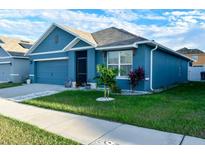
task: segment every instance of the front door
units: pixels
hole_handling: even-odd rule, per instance
[[[77,51],[76,54],[76,81],[77,85],[82,86],[86,84],[87,80],[87,51]]]

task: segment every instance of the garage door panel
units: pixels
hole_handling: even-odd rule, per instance
[[[5,81],[10,81],[10,73],[11,65],[9,64],[0,64],[0,82]]]
[[[60,60],[56,61],[49,61],[37,62],[36,65],[36,79],[38,83],[58,84],[64,84],[67,79],[68,71],[68,64],[67,60]]]

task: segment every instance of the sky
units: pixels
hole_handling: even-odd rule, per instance
[[[185,47],[192,48],[197,48],[205,51],[205,10],[136,10],[126,10],[128,9],[120,10],[99,10],[96,9],[92,10],[0,10],[0,35],[4,35],[8,36],[19,37],[23,39],[29,39],[35,41],[47,30],[49,26],[53,23],[63,24],[71,27],[90,32],[94,32],[102,29],[114,26],[120,28],[122,28],[130,32],[148,39],[153,40],[175,50]]]

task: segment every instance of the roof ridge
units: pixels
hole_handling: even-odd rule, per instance
[[[9,39],[14,41],[14,40],[20,43],[24,41],[28,42],[29,43],[33,43],[33,40],[27,39],[23,39],[19,37],[16,37],[4,35],[0,35],[0,39]]]
[[[115,29],[122,32],[130,35],[136,37],[140,37],[144,39],[147,39],[143,37],[130,32],[122,28],[118,28],[114,26],[110,26],[112,27],[107,28],[94,32],[90,33],[93,35],[93,33],[99,32],[107,29],[112,29],[110,28]]]

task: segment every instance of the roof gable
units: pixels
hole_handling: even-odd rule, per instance
[[[69,33],[68,33],[60,28],[59,27],[55,27],[49,34],[46,38],[41,41],[35,49],[33,49],[33,53],[39,53],[55,51],[63,50],[67,45],[68,44],[75,38],[75,36]]]
[[[176,51],[177,52],[183,54],[205,54],[205,52],[202,51],[198,49],[189,49],[185,47]]]
[[[89,44],[81,40],[71,48],[78,48],[91,46]]]
[[[53,23],[48,29],[36,42],[31,48],[27,54],[31,54],[45,39],[49,36],[56,27],[63,30],[71,35],[75,36],[75,37],[72,41],[68,42],[67,43],[67,47],[66,45],[64,49],[63,50],[63,51],[68,49],[74,45],[76,44],[73,44],[79,42],[75,40],[79,40],[78,39],[82,40],[87,43],[94,47],[97,45],[94,39],[90,33],[78,30],[64,25],[60,25],[55,23]]]
[[[11,55],[7,52],[6,52],[0,45],[0,57],[9,57]]]
[[[95,47],[97,44],[92,35],[90,34],[92,33],[90,33],[76,29],[63,25],[62,26],[60,25],[57,26],[64,28],[62,29],[66,30],[71,33],[75,35],[77,35],[75,36],[87,43]]]

